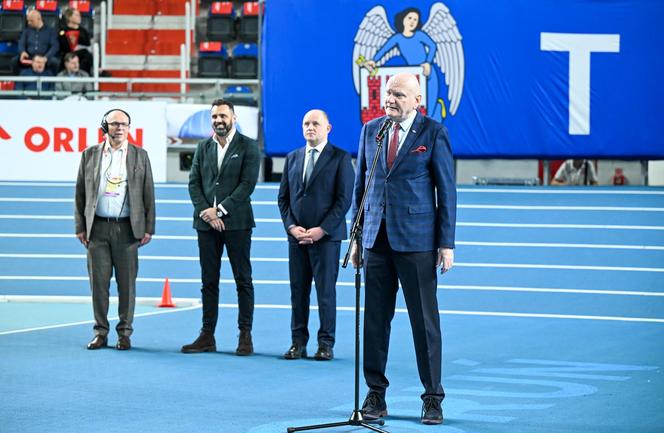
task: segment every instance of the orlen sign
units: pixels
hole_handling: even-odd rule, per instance
[[[88,146],[87,133],[89,128],[80,128],[74,129],[63,127],[54,127],[51,132],[45,128],[38,126],[28,128],[24,136],[24,144],[31,152],[42,152],[51,147],[54,152],[83,152]],[[128,141],[140,147],[143,147],[143,128],[138,128],[133,132],[129,133]],[[98,128],[98,139],[93,145],[103,141],[104,139],[104,134],[102,130]]]

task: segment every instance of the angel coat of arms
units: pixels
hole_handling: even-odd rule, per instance
[[[361,23],[354,39],[353,62],[353,77],[355,88],[361,99],[361,115],[363,123],[384,114],[382,107],[383,89],[390,76],[402,72],[414,73],[420,81],[422,92],[422,105],[419,110],[441,123],[448,115],[454,115],[458,109],[463,91],[465,66],[462,38],[456,23],[449,10],[442,2],[432,4],[428,19],[423,25],[421,11],[413,7],[407,8],[397,13],[394,19],[394,29],[390,26],[385,10],[382,6],[375,6],[367,13]],[[447,96],[443,94],[447,86]]]

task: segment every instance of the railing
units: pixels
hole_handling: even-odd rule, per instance
[[[0,97],[4,98],[11,97],[35,97],[43,99],[68,97],[73,94],[82,94],[86,97],[95,100],[108,97],[124,97],[134,99],[139,99],[157,97],[169,97],[180,98],[181,102],[185,102],[189,98],[196,98],[196,91],[187,91],[186,86],[207,86],[204,90],[211,91],[217,94],[223,94],[224,89],[229,86],[246,85],[257,87],[259,82],[255,80],[196,78],[129,78],[97,77],[81,78],[59,77],[11,76],[2,76],[0,81],[29,82],[36,82],[37,90],[0,90]],[[95,90],[83,93],[79,92],[74,93],[68,91],[42,90],[44,83],[92,83]],[[136,84],[181,84],[180,92],[175,93],[159,92],[134,92],[132,87]],[[116,91],[110,92],[99,92],[99,85],[104,83],[119,84],[124,84],[128,87],[125,92]],[[200,93],[201,98],[210,96]]]

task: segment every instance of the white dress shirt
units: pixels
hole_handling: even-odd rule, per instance
[[[111,147],[107,139],[102,152],[102,159],[100,169],[100,177],[96,215],[109,218],[120,218],[129,216],[130,212],[130,205],[126,197],[127,189],[127,162],[128,142],[125,140],[119,148],[115,149]]]

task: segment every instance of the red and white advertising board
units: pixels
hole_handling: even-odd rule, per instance
[[[0,153],[3,169],[0,173],[0,180],[45,181],[75,181],[81,154],[88,147],[96,145],[104,139],[99,125],[105,112],[114,108],[120,108],[131,115],[130,142],[142,147],[148,152],[155,182],[166,182],[166,104],[162,102],[112,101],[10,101],[4,100],[0,112]]]

